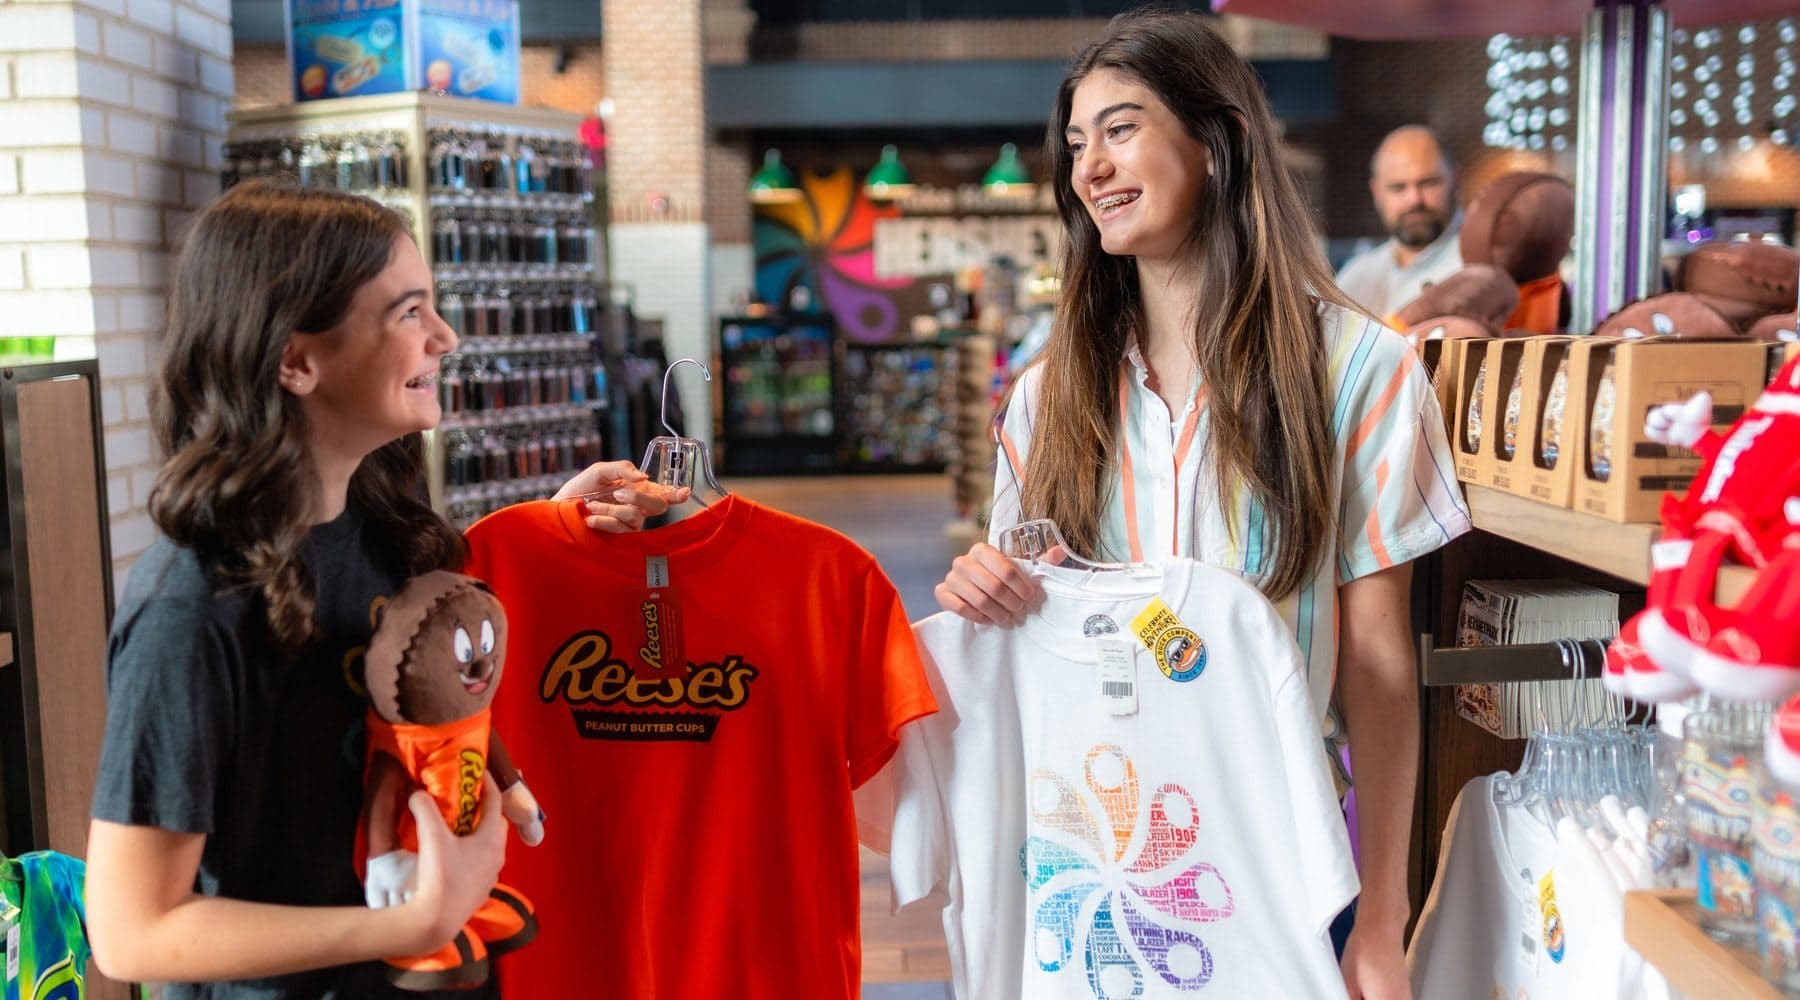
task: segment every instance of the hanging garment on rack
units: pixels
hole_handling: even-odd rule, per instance
[[[1575,996],[1570,949],[1575,945],[1567,930],[1563,898],[1566,891],[1552,874],[1557,842],[1552,830],[1522,807],[1497,805],[1492,791],[1499,774],[1473,779],[1461,789],[1446,825],[1438,870],[1407,953],[1413,992],[1417,1000],[1486,1000],[1494,996],[1526,1000]]]
[[[851,790],[881,768],[896,749],[899,726],[936,709],[898,596],[871,556],[835,531],[730,495],[674,525],[635,533],[601,534],[586,528],[576,503],[539,502],[508,507],[471,527],[468,572],[490,583],[509,616],[508,677],[493,705],[493,720],[549,818],[542,845],[510,848],[502,878],[536,903],[541,932],[530,948],[500,960],[499,979],[504,997],[733,998],[856,998],[860,989],[860,880]],[[646,659],[687,665],[664,680],[635,680]],[[653,600],[646,569],[667,579]]]
[[[1342,997],[1345,991],[1326,930],[1358,889],[1344,823],[1318,743],[1318,723],[1293,635],[1264,598],[1235,574],[1175,557],[1159,566],[1096,573],[1030,563],[1046,592],[1044,605],[1016,628],[985,627],[943,613],[915,625],[942,711],[905,729],[900,757],[858,797],[866,842],[888,852],[896,905],[912,903],[942,885],[951,897],[944,918],[957,996],[966,1000],[1192,996],[1198,988],[1220,997]]]
[[[86,937],[84,895],[85,863],[54,851],[32,852],[11,860],[0,858],[0,947],[4,953],[4,966],[0,968],[4,983],[3,1000],[77,1000],[86,995],[85,983],[90,955]]]

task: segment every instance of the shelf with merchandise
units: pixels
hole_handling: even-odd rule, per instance
[[[1486,487],[1463,484],[1473,521],[1478,529],[1551,554],[1641,586],[1646,585],[1650,576],[1649,551],[1660,530],[1656,524],[1621,523],[1558,507]],[[1754,571],[1733,565],[1721,571],[1716,600],[1725,605],[1734,604],[1748,587]]]
[[[581,116],[427,93],[399,93],[231,113],[221,175],[224,187],[254,178],[367,196],[404,214],[435,277],[439,312],[458,335],[459,348],[440,365],[439,391],[445,414],[438,429],[427,433],[428,487],[434,506],[462,527],[499,503],[550,495],[543,481],[573,472],[574,453],[598,461],[608,392],[601,324],[615,321],[599,304],[607,284],[604,195],[580,138]],[[466,454],[457,456],[455,483],[447,479],[452,444],[465,449],[472,438],[483,446],[485,462],[472,483]]]
[[[1710,937],[1698,924],[1698,907],[1693,890],[1647,890],[1626,893],[1624,911],[1624,935],[1626,943],[1667,980],[1670,987],[1684,995],[1696,997],[1732,996],[1746,1000],[1777,1000],[1783,994],[1763,978],[1757,954],[1749,950],[1728,946]]]

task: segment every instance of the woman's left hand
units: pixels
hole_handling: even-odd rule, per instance
[[[1401,936],[1359,922],[1353,926],[1346,942],[1340,966],[1350,1000],[1411,1000],[1412,996]]]
[[[585,521],[590,529],[615,533],[640,530],[646,518],[664,513],[670,505],[685,501],[691,491],[687,488],[672,488],[653,483],[631,461],[595,462],[567,482],[552,499],[561,500],[598,494],[585,500]]]

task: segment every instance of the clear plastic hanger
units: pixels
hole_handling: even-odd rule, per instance
[[[673,488],[690,487],[690,499],[702,507],[710,506],[701,495],[701,485],[707,487],[718,501],[729,495],[714,478],[707,447],[699,440],[682,436],[669,423],[667,411],[671,375],[680,364],[687,363],[699,367],[705,381],[710,383],[712,375],[705,365],[692,358],[680,358],[668,366],[663,378],[659,418],[668,435],[655,437],[649,443],[639,469],[654,483]],[[580,495],[580,499],[614,503],[617,490],[632,485],[624,481],[614,481],[598,490]]]
[[[669,424],[667,410],[671,376],[677,367],[685,363],[694,365],[700,369],[705,381],[711,383],[712,375],[704,364],[694,358],[680,358],[672,363],[664,373],[659,419],[669,435],[653,438],[649,443],[640,468],[653,482],[674,488],[690,487],[692,500],[704,507],[709,505],[701,496],[701,485],[711,489],[715,500],[725,498],[728,494],[714,479],[707,446],[699,440],[682,436]],[[700,478],[694,477],[697,468]]]
[[[1094,573],[1145,569],[1149,564],[1093,561],[1080,556],[1068,544],[1054,520],[1045,517],[1023,521],[1002,531],[995,542],[1001,554],[1011,558],[1085,570],[1089,579]],[[1011,477],[1015,496],[1022,498],[1021,477],[1012,460],[1012,456],[1000,440],[1000,428],[997,420],[991,429],[998,456]]]

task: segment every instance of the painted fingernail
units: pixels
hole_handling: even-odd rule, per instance
[[[540,806],[537,810],[537,821],[541,823],[545,821],[547,817],[545,812]]]

